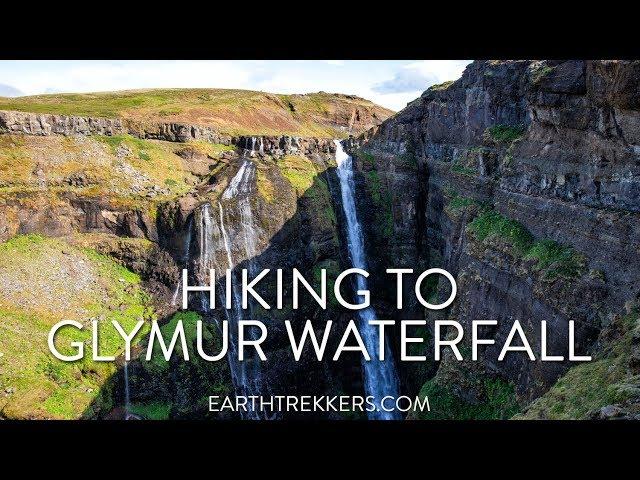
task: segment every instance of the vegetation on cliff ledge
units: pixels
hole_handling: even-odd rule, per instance
[[[40,137],[19,135],[0,135],[0,197],[13,197],[25,194],[35,195],[45,193],[48,201],[53,204],[57,196],[71,194],[86,197],[101,197],[112,201],[115,206],[137,207],[146,206],[152,203],[178,197],[191,189],[197,178],[189,172],[189,164],[175,153],[175,143],[151,140],[142,140],[128,135],[112,136],[71,137],[57,136]]]
[[[623,316],[617,316],[611,324],[604,329],[599,342],[604,346],[591,362],[573,366],[548,392],[532,403],[522,415],[517,417],[523,419],[585,419],[598,412],[602,407],[623,402],[628,399],[640,399],[640,377],[638,373],[637,360],[640,356],[640,315],[637,311]]]
[[[509,419],[519,412],[520,408],[516,400],[515,390],[513,385],[501,379],[487,377],[478,381],[474,388],[481,391],[482,398],[475,402],[466,401],[454,392],[449,384],[440,380],[436,377],[424,384],[418,396],[422,398],[428,397],[431,411],[416,412],[411,415],[413,419],[436,420],[488,420]]]
[[[479,242],[490,243],[500,241],[510,247],[514,256],[527,260],[535,261],[534,270],[539,271],[544,279],[551,280],[559,276],[566,278],[576,278],[585,272],[586,259],[571,247],[562,245],[552,240],[547,239],[535,240],[532,234],[520,223],[505,217],[495,210],[488,208],[483,208],[479,214],[468,224],[467,228]]]
[[[486,132],[490,138],[497,142],[507,143],[511,143],[519,138],[524,134],[525,130],[524,126],[518,125],[504,125],[500,124],[487,128]]]

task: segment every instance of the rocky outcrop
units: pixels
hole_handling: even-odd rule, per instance
[[[178,123],[143,123],[125,119],[73,116],[7,111],[0,111],[0,133],[43,136],[54,135],[105,135],[109,136],[127,134],[143,139],[151,139],[183,143],[191,141],[200,141],[225,145],[235,145],[247,156],[268,155],[278,157],[286,155],[310,155],[318,153],[333,153],[335,149],[332,139],[326,138],[279,136],[241,136],[235,137],[220,134],[210,127]]]
[[[0,210],[4,214],[0,221],[0,241],[5,241],[15,235],[22,234],[39,233],[51,236],[66,236],[77,232],[86,233],[108,233],[135,238],[142,238],[158,243],[158,232],[149,212],[137,208],[131,209],[121,206],[112,205],[108,199],[85,197],[81,197],[71,194],[63,196],[53,203],[46,194],[17,196],[0,200]]]
[[[231,144],[232,137],[218,134],[213,128],[179,123],[157,123],[145,124],[125,119],[75,116],[9,111],[0,111],[0,133],[35,135],[41,136],[56,135],[116,135],[129,134],[138,138],[162,140],[174,142],[202,141],[225,144]]]
[[[279,158],[285,155],[302,155],[307,156],[317,154],[330,154],[335,153],[335,145],[332,139],[320,138],[306,138],[286,136],[243,136],[233,139],[233,143],[246,155],[250,157],[269,155],[274,157]]]
[[[418,182],[410,181],[411,189],[390,188],[393,237],[390,242],[401,263],[410,265],[415,257],[424,258],[430,266],[442,266],[456,275],[459,285],[459,297],[449,315],[467,324],[472,319],[497,319],[506,329],[516,319],[524,322],[538,346],[535,331],[542,319],[553,323],[558,350],[566,355],[566,327],[569,319],[578,322],[578,349],[595,351],[599,332],[617,313],[640,296],[637,256],[640,249],[640,110],[636,93],[640,87],[640,61],[477,61],[470,65],[458,81],[433,87],[399,113],[348,144],[366,177],[369,164],[374,164],[380,178],[388,179],[411,164]],[[514,384],[521,405],[545,392],[570,365],[512,360],[495,363],[496,352],[487,351],[480,365],[481,374],[499,378]],[[457,397],[479,402],[469,390],[456,392]],[[437,378],[450,368],[441,364]],[[497,331],[498,339],[506,333]]]
[[[0,111],[0,133],[21,134],[44,136],[51,135],[89,135],[93,134],[106,135],[116,135],[126,133],[126,128],[121,119],[107,118],[96,118],[73,116],[7,111]]]
[[[125,122],[128,134],[135,136],[139,138],[161,140],[175,142],[202,141],[227,145],[232,144],[232,137],[227,135],[222,135],[214,129],[210,127],[179,123],[143,123],[127,120]]]

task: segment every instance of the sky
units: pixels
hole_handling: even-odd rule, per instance
[[[385,61],[381,60],[363,61],[336,60],[272,61],[99,61],[77,60],[73,61],[0,61],[0,96],[13,96],[68,92],[89,92],[147,88],[232,88],[264,91],[274,93],[307,93],[320,91],[357,95],[396,111],[401,109],[410,101],[416,98],[431,85],[459,78],[469,61],[459,60]]]

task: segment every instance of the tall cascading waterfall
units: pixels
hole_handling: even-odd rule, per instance
[[[371,357],[370,361],[363,360],[364,385],[366,395],[373,397],[378,411],[368,412],[369,419],[379,420],[393,420],[402,418],[397,411],[388,412],[384,411],[380,408],[380,403],[383,397],[388,396],[397,398],[399,390],[398,380],[392,355],[387,344],[385,344],[385,360],[381,362],[378,356],[379,340],[379,333],[377,327],[369,325],[369,321],[377,319],[374,308],[370,307],[358,311],[361,322],[359,329],[366,347]],[[337,168],[341,191],[342,205],[346,220],[348,247],[349,254],[353,267],[366,270],[367,266],[362,229],[358,220],[355,201],[355,187],[352,157],[345,152],[339,140],[334,140],[336,147],[336,156]],[[367,279],[358,274],[356,284],[357,290],[367,290]]]
[[[224,272],[227,268],[231,270],[233,277],[239,276],[239,272],[233,272],[234,267],[244,260],[249,275],[255,275],[257,270],[254,258],[257,253],[258,232],[254,223],[250,200],[256,184],[256,171],[254,163],[246,159],[221,196],[216,209],[209,203],[203,204],[196,212],[196,226],[198,233],[199,256],[197,260],[198,271],[197,278],[203,284],[208,283],[209,269],[215,269],[218,283],[225,278]],[[232,309],[226,309],[226,288],[222,285],[217,286],[218,298],[229,324],[230,341],[229,346],[231,351],[228,356],[232,377],[237,394],[242,395],[259,395],[262,389],[261,380],[260,361],[258,357],[247,357],[242,361],[238,361],[237,325],[240,319],[252,319],[254,315],[242,311],[241,300],[240,283],[236,277],[232,282]],[[200,296],[202,311],[209,312],[208,294]],[[245,418],[260,419],[259,412],[249,411],[244,414]],[[229,214],[240,222],[234,222],[231,228],[227,229]],[[248,331],[250,336],[256,332]]]

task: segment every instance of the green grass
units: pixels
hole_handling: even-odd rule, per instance
[[[518,139],[523,136],[525,130],[524,126],[518,126],[506,125],[500,124],[487,128],[487,132],[490,138],[498,142],[505,143],[510,143]]]
[[[331,200],[331,196],[326,179],[321,176],[322,171],[318,171],[311,160],[305,157],[289,155],[278,160],[278,166],[283,177],[287,179],[296,192],[297,196],[307,202],[311,202],[316,211],[322,214],[317,217],[322,222],[326,222],[326,225],[335,228],[337,224],[337,221]],[[260,186],[260,183],[265,183],[258,181],[258,188],[263,190],[268,196],[267,185]]]
[[[182,167],[182,160],[173,152],[173,145],[164,142],[145,140],[129,135],[120,135],[110,136],[96,135],[92,138],[108,146],[110,154],[115,156],[122,145],[133,152],[125,159],[131,166],[157,184],[169,188],[173,194],[178,195],[186,193],[190,187],[185,182],[185,173]],[[216,148],[211,147],[208,151],[214,152]]]
[[[148,295],[141,289],[139,276],[110,259],[90,249],[75,247],[61,240],[34,235],[16,236],[0,246],[0,266],[4,266],[3,275],[4,285],[29,280],[40,287],[38,291],[24,291],[23,302],[0,300],[0,351],[4,354],[0,359],[0,392],[10,387],[16,390],[10,397],[0,398],[0,409],[7,418],[77,418],[91,411],[88,407],[109,409],[112,401],[107,391],[101,391],[116,368],[113,363],[95,362],[91,360],[89,318],[99,319],[100,353],[104,355],[118,355],[124,348],[120,337],[110,320],[117,320],[127,332],[139,321],[155,318]],[[73,319],[85,324],[85,329],[63,328],[58,333],[55,344],[63,354],[76,353],[70,346],[71,341],[85,341],[85,358],[75,362],[61,362],[48,351],[47,335],[51,327],[63,318]],[[65,279],[69,274],[65,268],[70,263],[84,262],[83,270],[91,280],[82,291],[73,290],[74,283],[83,280],[77,277]],[[132,343],[138,343],[147,332],[149,324],[145,324]],[[64,311],[56,306],[57,298],[63,298],[70,305]]]
[[[304,194],[313,184],[314,180],[317,175],[317,172],[312,162],[308,159],[304,157],[291,155],[287,155],[278,161],[278,165],[283,175],[290,183],[299,195]]]
[[[477,203],[475,200],[466,197],[456,196],[449,201],[448,207],[454,210],[462,209]]]
[[[526,254],[533,244],[533,237],[527,229],[521,224],[513,220],[506,218],[496,211],[491,209],[486,209],[477,216],[467,227],[474,235],[477,240],[483,241],[489,237],[497,237],[506,241],[514,247],[515,251],[521,255]]]
[[[417,419],[436,420],[487,420],[508,419],[518,413],[520,408],[516,400],[515,389],[513,385],[498,378],[488,378],[483,380],[484,396],[477,404],[469,403],[456,395],[448,385],[442,385],[435,379],[430,380],[424,384],[419,394],[421,398],[428,397],[431,411],[414,412],[412,417]]]
[[[537,261],[535,269],[541,271],[545,271],[546,278],[551,279],[560,276],[567,278],[574,278],[579,276],[584,272],[585,266],[585,260],[571,248],[557,243],[551,240],[540,240],[533,244],[525,256],[525,260],[532,259]]]
[[[540,272],[545,280],[552,280],[559,276],[565,278],[575,278],[585,273],[586,261],[583,256],[570,247],[562,245],[552,240],[547,239],[535,240],[532,234],[520,223],[505,217],[493,209],[485,208],[467,227],[478,241],[489,243],[494,239],[498,239],[510,245],[515,256],[527,260],[535,260],[534,270]]]
[[[170,418],[171,405],[163,402],[153,402],[144,404],[136,403],[130,404],[130,411],[135,414],[147,420],[164,420]]]
[[[532,69],[531,76],[532,83],[535,85],[539,84],[542,80],[554,70],[554,68],[547,65],[541,65],[536,68]]]
[[[117,135],[111,136],[101,135],[97,135],[92,138],[94,138],[110,147],[111,153],[115,155],[119,146],[124,145],[132,149],[134,153],[137,157],[148,161],[150,158],[147,150],[153,150],[154,148],[151,142],[129,135]]]
[[[218,157],[221,153],[225,152],[234,151],[235,147],[232,145],[227,145],[223,144],[213,143],[202,141],[193,141],[193,140],[186,143],[185,149],[191,149],[201,154],[210,156],[210,157],[214,158]]]
[[[275,190],[273,184],[270,179],[266,171],[261,168],[257,168],[257,178],[256,178],[258,193],[263,199],[269,203],[273,203],[275,196]]]
[[[478,172],[474,169],[463,165],[458,161],[454,161],[451,166],[451,170],[452,172],[468,176],[475,176]]]
[[[357,153],[357,156],[362,159],[363,164],[368,166],[371,168],[376,168],[376,161],[375,157],[372,153],[368,151],[363,149],[359,149]]]
[[[152,208],[151,204],[171,200],[188,192],[191,188],[195,179],[181,158],[174,153],[176,143],[151,140],[142,140],[128,135],[108,136],[95,135],[84,138],[56,136],[43,137],[25,136],[19,140],[9,135],[1,135],[0,140],[0,200],[17,200],[26,208],[25,202],[37,202],[38,209],[45,209],[48,203],[53,208],[68,202],[69,195],[96,198],[110,202],[110,209],[145,209]],[[47,196],[43,195],[36,169],[41,169],[45,174]],[[160,188],[152,198],[145,194],[155,186]],[[84,180],[80,185],[69,180],[78,177]],[[119,149],[122,144],[128,148]]]
[[[147,89],[113,92],[39,95],[14,98],[0,98],[0,110],[13,110],[31,112],[96,117],[121,117],[138,123],[167,122],[171,121],[210,126],[223,134],[236,135],[258,134],[332,137],[345,136],[345,132],[335,126],[336,117],[343,119],[345,126],[353,110],[357,107],[361,112],[376,113],[378,118],[385,119],[393,112],[364,99],[352,98],[319,92],[305,95],[283,95],[244,90],[220,89]]]
[[[592,361],[576,365],[569,369],[565,375],[561,377],[551,389],[531,404],[519,418],[528,419],[549,419],[556,420],[588,418],[589,414],[607,405],[623,402],[624,400],[640,395],[640,376],[636,375],[629,368],[630,357],[634,349],[634,339],[640,338],[640,316],[637,312],[615,319],[612,327],[620,331],[620,335],[616,336],[614,340],[604,343],[602,353]]]
[[[450,81],[446,81],[439,84],[432,85],[428,90],[431,91],[442,91],[447,89],[455,82],[451,80]]]
[[[373,201],[379,206],[381,199],[381,183],[379,175],[375,169],[366,173],[366,177],[369,188],[369,192]]]

